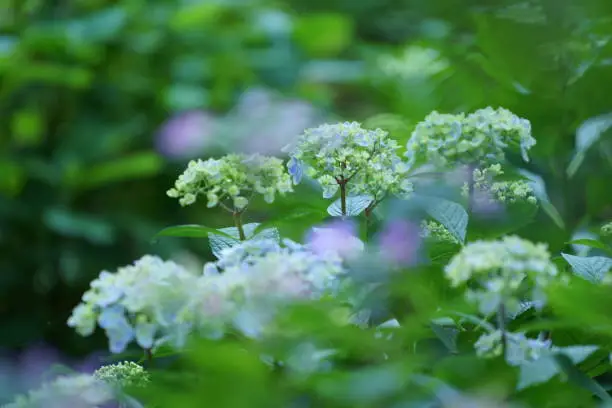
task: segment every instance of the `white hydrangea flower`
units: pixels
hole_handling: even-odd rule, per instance
[[[529,121],[518,117],[508,110],[503,108],[495,109],[488,107],[469,114],[442,114],[435,111],[429,114],[422,122],[418,123],[407,144],[407,152],[408,162],[411,166],[416,163],[429,163],[444,168],[458,164],[467,164],[474,165],[504,162],[506,149],[520,150],[524,160],[528,161],[527,151],[535,145],[536,141],[531,135],[531,125]]]
[[[412,185],[404,179],[408,168],[395,153],[399,146],[396,141],[390,138],[387,132],[380,129],[372,130],[364,129],[358,122],[345,122],[336,124],[327,124],[306,130],[290,153],[291,158],[288,164],[289,173],[293,176],[294,184],[299,183],[304,172],[321,184],[324,198],[330,198],[336,194],[340,187],[345,186],[349,194],[368,194],[380,201],[386,194],[406,194],[412,192]]]
[[[489,202],[484,204],[498,202],[512,203],[519,202],[527,202],[535,205],[537,201],[532,188],[527,181],[523,180],[507,181],[495,181],[495,178],[504,174],[500,164],[498,163],[481,169],[479,168],[474,169],[472,173],[472,179],[474,191]],[[462,194],[467,197],[469,188],[467,181],[462,188]]]
[[[93,375],[96,379],[103,381],[113,387],[133,387],[131,386],[141,387],[146,386],[150,381],[150,375],[146,372],[142,366],[133,362],[126,361],[103,366],[94,372]]]
[[[513,366],[519,366],[528,362],[534,361],[552,350],[552,344],[550,340],[545,341],[526,337],[524,333],[505,332],[506,346],[506,353],[505,358],[507,363]],[[474,345],[476,353],[479,357],[490,358],[501,356],[503,351],[503,336],[500,330],[495,331],[481,335]]]
[[[284,194],[293,191],[291,180],[284,167],[282,160],[277,158],[258,155],[229,154],[219,159],[197,160],[191,161],[184,173],[180,175],[173,188],[167,191],[168,197],[179,198],[180,205],[185,206],[195,203],[199,196],[205,196],[209,208],[220,205],[230,211],[242,211],[248,205],[250,197],[254,194],[261,194],[267,203],[273,202],[277,193]]]
[[[218,261],[205,267],[206,273],[200,278],[191,294],[189,304],[182,313],[190,319],[203,334],[214,337],[222,335],[227,326],[231,326],[249,336],[258,336],[270,321],[279,307],[289,302],[312,299],[337,290],[339,279],[345,272],[341,259],[336,253],[316,254],[304,246],[285,239],[283,246],[272,240],[257,240],[244,242],[226,250]]]
[[[116,273],[104,271],[91,283],[90,288],[82,297],[82,303],[76,306],[67,322],[70,327],[74,327],[80,335],[89,336],[97,325],[104,329],[109,339],[109,349],[115,353],[122,352],[133,339],[144,349],[151,349],[169,329],[182,324],[178,311],[182,309],[187,299],[187,295],[197,280],[197,276],[171,261],[165,262],[156,256],[146,255],[132,264],[118,269]]]
[[[44,383],[40,388],[31,391],[26,395],[19,396],[11,403],[4,405],[4,408],[29,408],[34,407],[57,408],[75,407],[84,408],[97,408],[114,400],[114,394],[112,389],[109,385],[91,375],[83,374],[76,375],[63,376],[56,378],[53,382]]]
[[[501,303],[505,305],[507,313],[515,313],[520,306],[520,301],[516,296],[520,285],[525,280],[529,281],[533,300],[543,301],[542,288],[558,275],[557,269],[550,259],[550,255],[545,244],[535,244],[515,236],[508,236],[499,240],[493,241],[479,241],[473,242],[463,247],[459,253],[454,256],[444,270],[446,276],[455,287],[470,281],[478,284],[477,287],[469,289],[466,294],[469,300],[475,301],[479,304],[481,313],[489,314],[497,310]]]

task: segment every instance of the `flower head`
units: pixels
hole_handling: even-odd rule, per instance
[[[268,203],[273,202],[277,193],[283,194],[292,191],[291,180],[285,169],[281,160],[277,158],[258,155],[229,154],[219,159],[214,159],[191,161],[184,173],[180,175],[173,188],[167,191],[167,195],[174,198],[179,198],[179,203],[184,206],[194,204],[200,196],[206,197],[208,207],[213,207],[221,205],[228,209],[241,211],[248,205],[250,196],[256,193],[261,194]]]
[[[430,114],[416,126],[407,144],[407,154],[410,164],[427,162],[435,164],[440,167],[448,167],[457,163],[470,164],[491,164],[502,162],[505,158],[505,149],[520,150],[524,160],[528,161],[527,151],[537,143],[531,135],[531,126],[528,120],[520,118],[504,108],[495,109],[488,107],[467,115],[463,114],[441,114],[435,111]]]
[[[523,281],[527,281],[531,284],[533,300],[542,300],[543,295],[541,289],[557,276],[558,272],[556,267],[551,261],[546,245],[542,244],[534,244],[515,236],[508,236],[496,241],[476,241],[465,246],[459,253],[454,256],[445,268],[445,275],[450,281],[452,286],[458,286],[469,281],[475,282],[477,287],[467,291],[467,298],[478,303],[483,314],[488,314],[496,310],[499,305],[505,303],[508,313],[514,313],[515,309],[520,308],[520,302],[516,297],[519,287]]]
[[[372,130],[364,129],[358,122],[346,122],[331,125],[327,124],[306,130],[290,153],[291,158],[288,164],[289,173],[294,177],[294,183],[299,183],[304,171],[321,185],[324,198],[331,198],[338,190],[341,185],[347,185],[351,194],[368,194],[380,199],[385,193],[398,194],[409,193],[412,189],[412,185],[406,182],[403,176],[408,169],[395,152],[399,147],[396,141],[388,137],[388,133],[380,129]]]
[[[145,349],[151,348],[158,342],[168,329],[180,323],[178,313],[185,303],[188,294],[198,277],[171,261],[165,262],[158,257],[147,255],[130,265],[120,268],[114,273],[104,271],[91,283],[90,288],[82,297],[82,301],[74,310],[68,321],[68,325],[75,328],[80,335],[89,336],[97,325],[104,329],[109,339],[110,350],[115,353],[122,352],[130,342],[134,340]]]
[[[190,299],[190,303],[184,312],[201,332],[209,336],[221,336],[227,326],[233,326],[247,335],[256,336],[261,333],[280,306],[290,302],[316,298],[336,290],[338,280],[345,272],[341,259],[334,253],[316,254],[305,246],[286,240],[283,245],[271,240],[248,241],[224,250],[219,260],[204,267],[209,272],[202,276],[194,287]]]
[[[356,237],[357,233],[355,224],[347,221],[334,221],[325,226],[312,229],[307,238],[307,247],[317,254],[324,254],[328,252],[334,252],[344,258],[352,257],[360,253],[364,248],[364,243]]]
[[[31,391],[26,395],[19,396],[11,403],[3,406],[6,408],[24,408],[35,407],[58,408],[70,407],[95,408],[114,400],[114,395],[111,387],[102,381],[90,375],[82,374],[57,377],[54,381],[45,383],[40,388]]]
[[[130,387],[134,386],[138,387],[142,387],[148,384],[150,380],[149,374],[145,371],[143,367],[133,362],[124,361],[114,364],[102,366],[92,374],[94,377],[114,387]]]

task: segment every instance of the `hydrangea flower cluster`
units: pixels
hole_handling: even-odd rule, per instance
[[[529,121],[518,117],[508,110],[503,108],[495,109],[488,107],[469,114],[442,114],[435,111],[431,113],[421,122],[416,127],[407,144],[407,154],[409,166],[419,163],[429,163],[444,168],[458,164],[467,164],[472,165],[498,163],[505,159],[504,149],[519,149],[524,160],[528,161],[527,151],[535,145],[536,141],[531,135],[531,126]]]
[[[178,313],[184,306],[187,300],[185,295],[197,283],[197,277],[172,261],[165,262],[156,256],[146,255],[131,265],[119,268],[115,273],[104,271],[91,283],[90,288],[82,297],[82,301],[73,311],[68,321],[68,325],[75,328],[78,333],[84,336],[90,335],[97,325],[104,329],[109,340],[109,349],[115,353],[122,352],[133,339],[144,349],[150,349],[160,342],[170,340],[177,327],[183,325]],[[169,332],[168,338],[163,336]]]
[[[198,196],[205,196],[209,208],[220,205],[229,211],[241,211],[248,205],[250,197],[255,193],[263,195],[265,201],[269,203],[274,201],[276,193],[284,194],[292,191],[291,179],[284,168],[282,160],[277,158],[258,155],[229,154],[219,159],[197,160],[191,161],[184,173],[180,175],[173,188],[167,191],[167,195],[174,198],[179,198],[179,203],[183,206],[191,205],[196,202]]]
[[[184,312],[193,323],[195,328],[204,335],[213,337],[221,335],[228,325],[249,336],[256,336],[261,333],[274,315],[278,307],[289,302],[317,298],[325,294],[332,294],[338,289],[339,279],[345,272],[341,258],[334,252],[319,254],[310,251],[308,247],[285,239],[282,245],[273,240],[251,240],[223,250],[219,260],[204,267],[205,273],[193,289],[190,303]]]
[[[530,282],[532,290],[531,296],[532,300],[543,301],[544,295],[541,289],[559,274],[551,259],[545,244],[534,244],[515,236],[508,236],[499,240],[493,241],[476,241],[465,246],[459,253],[454,256],[445,268],[445,275],[454,287],[470,282],[476,283],[476,287],[468,289],[466,294],[468,299],[479,304],[480,312],[486,315],[494,313],[502,304],[508,314],[516,313],[520,308],[520,302],[517,293],[522,282],[526,280]]]
[[[504,202],[508,203],[525,202],[536,204],[537,200],[531,187],[525,180],[507,181],[494,181],[495,178],[504,174],[500,164],[498,163],[482,169],[477,168],[473,170],[472,178],[474,190],[481,193],[480,196],[487,197],[490,202]],[[466,198],[469,194],[469,187],[467,182],[465,182],[462,189],[462,193]]]
[[[524,333],[505,332],[504,334],[500,329],[495,331],[481,335],[474,345],[476,352],[479,357],[490,358],[501,356],[504,348],[503,343],[505,337],[506,343],[506,353],[505,358],[508,363],[513,366],[518,366],[538,359],[545,353],[550,352],[552,345],[550,340],[542,341],[544,340],[527,338]]]
[[[96,378],[115,388],[134,387],[145,387],[150,381],[150,375],[145,371],[143,367],[133,362],[124,361],[114,364],[102,366],[92,374]]]
[[[84,408],[96,408],[113,401],[115,397],[112,387],[100,380],[90,375],[84,374],[61,376],[51,382],[45,383],[39,388],[31,391],[26,395],[18,396],[13,402],[3,406],[5,408],[30,408],[34,407],[57,408],[75,407]]]
[[[346,186],[351,195],[365,193],[379,198],[387,192],[394,193],[410,192],[413,186],[401,177],[409,170],[396,153],[399,146],[395,140],[389,138],[388,133],[380,129],[372,130],[364,129],[358,122],[345,122],[336,124],[327,124],[306,130],[290,153],[291,158],[288,164],[289,173],[293,176],[294,184],[299,183],[305,171],[308,176],[314,178],[322,186],[324,198],[330,198],[336,194],[341,187]]]

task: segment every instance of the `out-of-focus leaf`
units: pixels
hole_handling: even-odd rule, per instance
[[[353,24],[348,15],[327,13],[325,14],[315,14],[303,16],[296,20],[294,31],[294,36],[297,43],[311,55],[317,57],[323,57],[336,55],[349,45],[353,34]]]
[[[83,18],[67,22],[64,26],[68,39],[81,42],[105,42],[115,38],[121,31],[127,21],[128,15],[125,9],[119,6],[113,6],[91,14]]]
[[[74,213],[62,208],[53,208],[46,211],[43,218],[45,225],[50,229],[63,236],[84,238],[93,243],[100,244],[109,244],[113,242],[116,231],[106,220],[92,215]]]
[[[222,5],[217,2],[192,2],[184,5],[178,9],[170,21],[170,27],[180,32],[185,30],[200,29],[217,21],[224,11]]]
[[[582,361],[598,348],[594,346],[576,346],[574,347],[566,347],[559,353],[554,356],[556,362],[559,367],[567,376],[569,380],[582,387],[590,391],[595,395],[596,395],[603,401],[607,403],[611,403],[612,399],[606,390],[596,381],[579,370],[575,365]]]
[[[517,385],[517,389],[520,390],[527,388],[531,386],[546,382],[558,374],[559,369],[553,357],[549,355],[543,355],[539,359],[521,365],[519,371],[519,379]]]
[[[357,216],[363,212],[373,200],[373,197],[366,195],[358,195],[356,196],[350,196],[346,197],[346,216]],[[342,212],[341,199],[339,198],[328,207],[327,211],[331,216],[338,217],[343,216]]]
[[[172,226],[164,229],[158,232],[154,237],[159,237],[163,236],[172,237],[201,238],[206,238],[212,233],[229,238],[234,238],[221,230],[220,230],[202,225],[180,225],[176,226]]]
[[[450,327],[432,322],[431,327],[435,335],[438,337],[451,353],[458,353],[457,344],[458,329],[455,327]]]
[[[82,169],[68,175],[66,181],[69,186],[80,189],[88,189],[100,187],[109,184],[122,181],[141,178],[148,177],[158,174],[161,169],[163,162],[160,156],[152,152],[142,152],[100,164],[94,165],[90,168]]]
[[[566,243],[569,245],[580,245],[602,250],[611,254],[612,254],[612,249],[607,245],[599,240],[593,239],[581,238],[583,239],[575,239]]]
[[[365,70],[364,64],[360,61],[325,60],[317,60],[306,63],[301,72],[303,80],[318,83],[342,83],[358,81],[363,78]]]
[[[579,276],[591,282],[599,282],[603,278],[605,274],[609,272],[612,267],[612,259],[610,258],[600,256],[588,257],[581,257],[568,254],[562,253],[562,257],[570,264],[574,273]]]
[[[576,133],[575,150],[574,156],[567,168],[567,175],[570,177],[574,176],[577,171],[584,160],[587,150],[600,139],[603,133],[609,130],[612,126],[612,114],[606,114],[592,118],[591,118],[581,124]]]
[[[565,224],[560,214],[556,208],[551,202],[546,190],[545,182],[541,176],[521,168],[518,172],[529,179],[529,184],[533,190],[534,194],[542,208],[558,227],[565,230]]]
[[[25,109],[18,112],[13,116],[11,125],[12,137],[18,145],[27,146],[38,144],[42,139],[44,129],[43,126],[42,113],[33,109]]]
[[[6,194],[11,195],[17,194],[21,189],[26,180],[26,176],[21,166],[11,161],[1,160],[0,163],[0,191]]]

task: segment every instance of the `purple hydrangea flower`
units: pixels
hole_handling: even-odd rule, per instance
[[[364,249],[364,245],[362,241],[357,238],[357,231],[356,226],[353,222],[347,221],[339,221],[338,219],[320,227],[312,228],[306,239],[307,244],[310,249],[317,254],[321,254],[333,252],[344,258],[352,257],[356,255]]]
[[[158,132],[156,142],[157,150],[166,157],[174,159],[183,159],[196,157],[201,154],[203,150],[213,142],[213,137],[217,123],[217,118],[210,113],[199,110],[192,110],[180,114],[169,119]]]
[[[378,238],[378,243],[382,254],[385,259],[393,263],[404,265],[411,265],[416,263],[419,249],[421,243],[420,230],[418,226],[406,220],[397,220],[389,222],[380,234]]]

